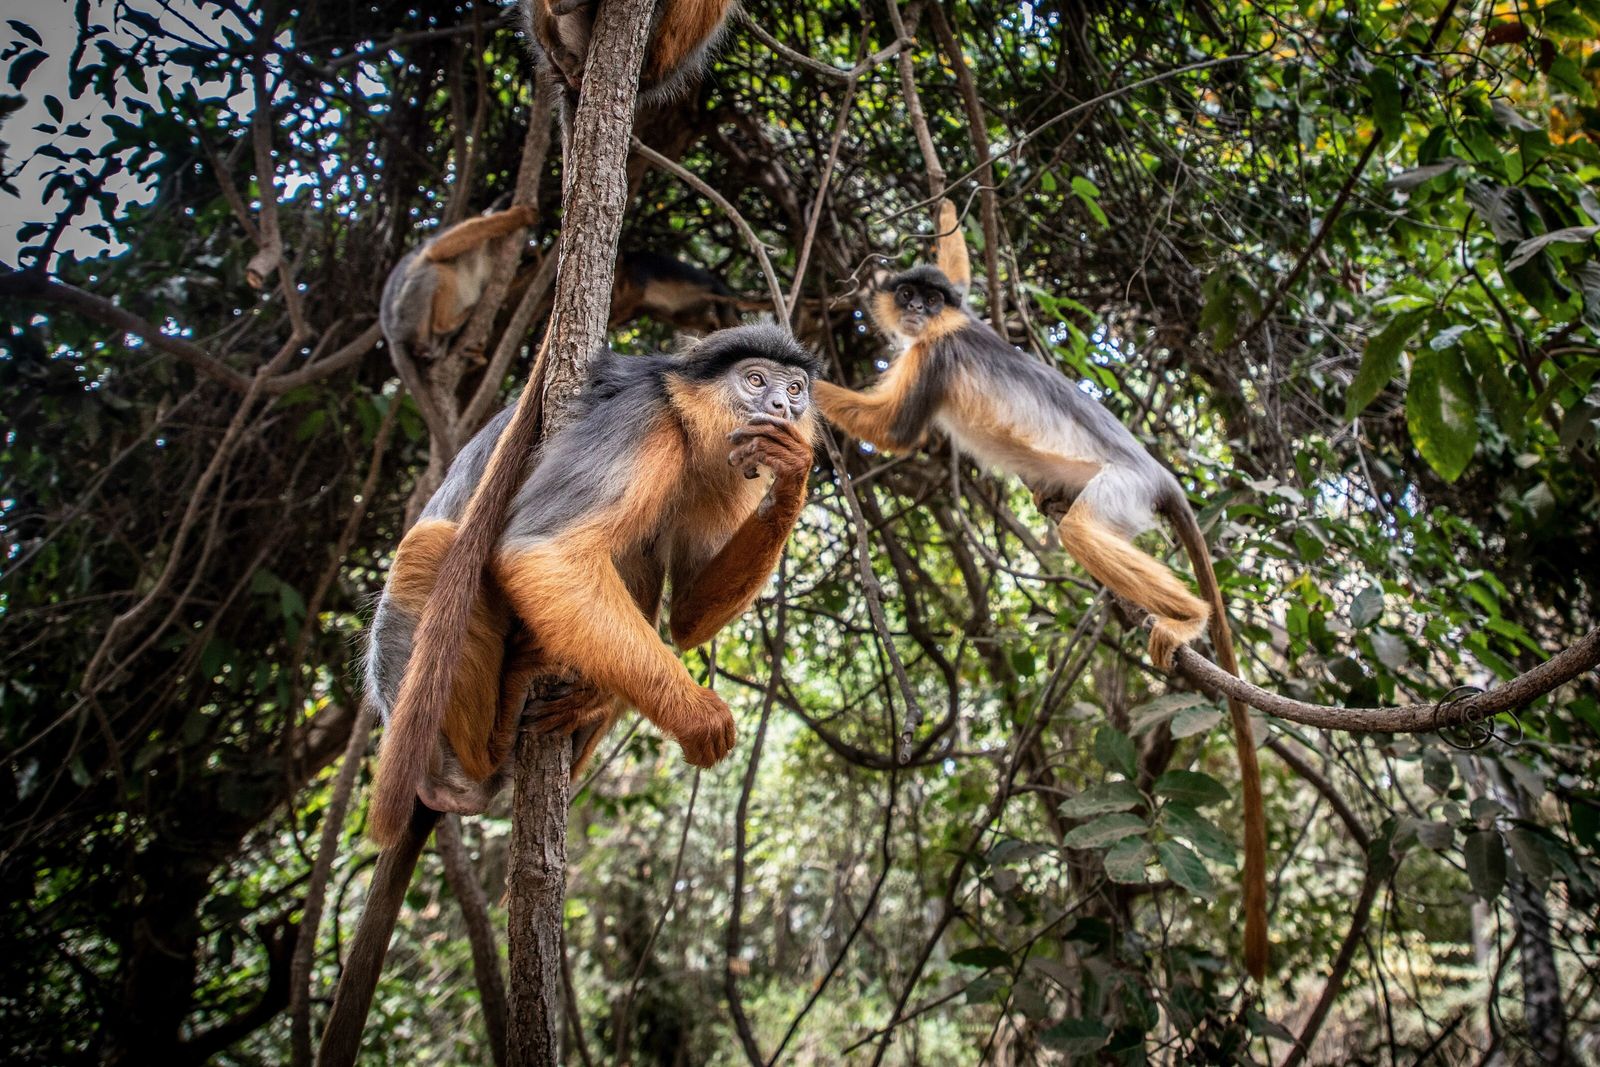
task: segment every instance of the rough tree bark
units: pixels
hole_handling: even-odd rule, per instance
[[[554,303],[540,374],[529,385],[544,388],[545,433],[561,427],[567,406],[582,384],[589,355],[604,342],[613,270],[627,194],[626,162],[638,82],[652,7],[651,0],[607,0],[599,8],[585,70],[583,90],[570,130],[563,168],[564,199]],[[517,743],[509,890],[510,1018],[508,1060],[512,1067],[553,1067],[561,1062],[561,1010],[562,938],[571,745],[567,738],[523,733]]]

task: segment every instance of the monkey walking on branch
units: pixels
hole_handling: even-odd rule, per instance
[[[1178,480],[1108,411],[1059,372],[1019,351],[963,306],[970,280],[970,265],[955,207],[948,199],[940,205],[937,266],[919,266],[896,276],[872,295],[869,308],[876,325],[901,347],[889,368],[864,394],[819,381],[814,390],[823,415],[856,437],[883,448],[902,451],[919,445],[932,427],[944,433],[958,449],[983,464],[1019,476],[1043,502],[1061,501],[1070,505],[1057,528],[1064,547],[1100,584],[1153,615],[1149,644],[1152,660],[1167,669],[1177,648],[1209,630],[1219,665],[1237,676],[1238,670],[1225,610],[1203,535]],[[1240,765],[1245,829],[1244,899],[1246,968],[1259,982],[1267,961],[1264,810],[1254,741],[1246,707],[1231,697],[1228,702]],[[1157,513],[1169,518],[1190,560],[1205,599],[1197,598],[1170,569],[1132,544],[1132,537],[1153,526]]]

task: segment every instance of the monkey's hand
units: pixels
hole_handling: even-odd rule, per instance
[[[736,741],[736,727],[732,714],[725,702],[710,689],[697,688],[693,706],[683,712],[683,724],[672,731],[688,762],[697,767],[708,768],[721,761],[732,749]]]
[[[812,465],[813,447],[797,423],[765,414],[755,414],[746,425],[732,432],[728,437],[734,446],[729,455],[730,464],[743,470],[746,478],[755,478],[758,473],[758,466],[764,466],[771,470],[779,483],[805,482]]]

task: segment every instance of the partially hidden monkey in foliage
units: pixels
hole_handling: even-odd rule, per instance
[[[701,71],[733,5],[732,0],[657,0],[640,78],[638,101],[646,105],[670,99],[683,89]],[[581,89],[598,0],[522,0],[523,17],[537,58],[549,65],[559,81],[565,85],[569,103]]]
[[[739,297],[716,274],[692,264],[653,252],[631,251],[622,253],[617,263],[608,326],[613,329],[644,314],[680,330],[702,333],[738,325],[740,311],[766,308],[766,302]]]
[[[1169,667],[1177,648],[1209,630],[1219,665],[1238,675],[1229,626],[1204,537],[1178,480],[1107,410],[1056,370],[1017,350],[964,306],[971,268],[954,205],[947,200],[940,205],[936,266],[919,266],[895,276],[871,295],[869,309],[878,327],[902,347],[885,373],[864,394],[819,381],[814,398],[825,417],[855,436],[885,449],[906,450],[920,445],[931,427],[943,432],[959,450],[984,464],[1020,477],[1043,503],[1069,504],[1057,528],[1063,546],[1100,584],[1153,615],[1149,652],[1158,666]],[[1244,704],[1228,700],[1241,774],[1245,828],[1244,902],[1246,967],[1259,981],[1267,962],[1264,811],[1252,728]],[[1205,600],[1196,597],[1171,570],[1130,542],[1153,524],[1157,512],[1169,518],[1194,568]]]
[[[701,644],[748,607],[770,575],[804,503],[816,428],[810,401],[817,361],[774,325],[718,331],[678,356],[596,355],[573,421],[550,439],[516,493],[493,551],[481,593],[452,625],[466,632],[464,650],[451,665],[418,658],[417,623],[463,517],[512,414],[505,410],[467,444],[398,550],[369,635],[366,689],[387,722],[370,811],[372,836],[389,846],[404,832],[416,798],[437,811],[481,812],[498,785],[498,771],[512,744],[529,681],[536,674],[568,673],[582,680],[576,694],[546,710],[540,728],[575,734],[575,774],[620,713],[617,699],[631,704],[680,744],[688,761],[703,768],[721,760],[735,743],[734,721],[722,698],[697,684],[655,630],[664,583],[670,583],[670,632],[680,649]]]
[[[403,256],[387,277],[380,297],[379,322],[395,367],[433,433],[443,435],[446,426],[430,400],[431,395],[415,363],[416,356],[432,357],[466,322],[482,295],[490,274],[496,241],[521,231],[535,220],[535,211],[527,205],[516,206],[453,224]]]

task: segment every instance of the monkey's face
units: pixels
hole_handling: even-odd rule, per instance
[[[874,316],[882,327],[914,342],[931,323],[960,306],[960,299],[953,287],[937,268],[925,266],[916,268],[891,278],[875,295],[872,306]]]
[[[810,376],[802,368],[762,358],[747,358],[733,365],[728,372],[728,386],[739,407],[748,415],[766,414],[794,422],[803,422],[810,408]]]

